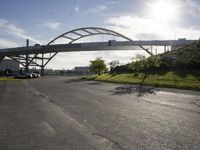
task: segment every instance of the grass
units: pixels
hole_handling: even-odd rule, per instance
[[[199,90],[200,90],[200,76],[195,76],[191,74],[188,74],[183,76],[178,73],[172,72],[174,71],[170,71],[165,73],[159,74],[152,74],[148,75],[144,82],[144,86],[145,85],[160,87],[165,87],[182,89]],[[110,82],[123,83],[136,84],[140,84],[144,76],[144,74],[142,73],[137,73],[139,74],[134,73],[132,74],[121,74],[113,75],[109,74],[95,75],[87,77],[86,78],[86,79],[91,80],[105,81]]]
[[[18,80],[11,77],[0,77],[0,81],[7,81]]]

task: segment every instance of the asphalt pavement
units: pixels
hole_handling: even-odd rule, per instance
[[[0,150],[97,150],[164,150],[200,150],[200,92],[162,88],[145,87],[138,92],[136,85],[107,83],[96,81],[88,81],[82,80],[77,77],[55,77],[43,77],[36,79],[9,81],[0,81]]]

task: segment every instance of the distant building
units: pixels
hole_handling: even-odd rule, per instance
[[[91,74],[91,72],[88,66],[83,66],[85,67],[75,67],[73,71],[78,74],[84,74],[82,75],[86,74],[84,75]]]
[[[0,71],[4,71],[9,70],[9,71],[18,72],[20,68],[19,63],[13,60],[5,59],[0,63]]]
[[[76,71],[89,72],[90,70],[88,66],[85,66],[81,67],[76,67],[75,66],[74,71]]]
[[[85,66],[83,67],[75,67],[74,69],[70,70],[61,69],[61,70],[45,69],[44,72],[45,75],[59,75],[63,76],[67,75],[71,76],[72,75],[91,75],[92,73],[90,71],[89,67]],[[40,72],[40,70],[32,69],[32,70],[30,69],[31,72]]]
[[[60,75],[60,71],[62,70],[57,70],[49,69],[45,69],[44,72],[45,75]],[[40,70],[39,69],[39,71],[40,71]]]

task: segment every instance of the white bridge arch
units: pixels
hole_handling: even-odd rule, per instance
[[[28,70],[29,66],[33,66],[40,67],[42,71],[41,70],[42,75],[44,71],[44,67],[56,56],[59,51],[55,52],[49,51],[48,48],[54,45],[55,42],[62,38],[66,39],[66,45],[74,44],[75,42],[79,40],[90,36],[101,35],[109,35],[120,38],[124,39],[126,41],[130,42],[134,42],[132,39],[124,35],[114,31],[108,29],[97,27],[83,27],[85,28],[80,28],[69,31],[62,34],[58,36],[49,42],[47,45],[43,45],[41,49],[39,50],[36,49],[33,53],[27,53],[29,52],[25,51],[24,55],[22,51],[20,55],[19,54],[15,55],[16,53],[14,55],[8,56],[6,57],[9,57],[14,60],[15,60],[25,67],[28,72]],[[139,48],[145,51],[150,55],[152,55],[152,53],[147,49],[140,45],[137,45]],[[27,49],[29,48],[27,45]],[[48,57],[47,55],[48,53]]]

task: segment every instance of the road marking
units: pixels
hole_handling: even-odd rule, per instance
[[[42,128],[42,132],[45,136],[52,137],[56,136],[56,131],[55,130],[48,122],[42,121],[42,123],[41,123],[43,130]]]

